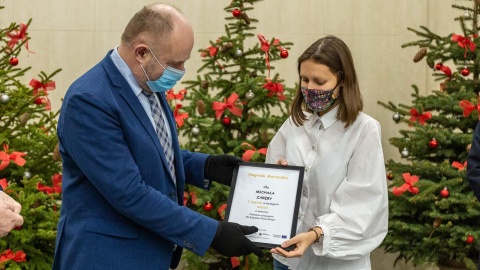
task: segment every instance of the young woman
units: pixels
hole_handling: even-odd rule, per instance
[[[274,270],[289,269],[305,270],[314,269],[356,269],[371,269],[369,253],[380,245],[387,232],[388,216],[387,185],[381,138],[381,129],[378,121],[362,112],[363,104],[351,53],[345,43],[335,36],[327,36],[314,42],[298,59],[298,67],[300,86],[292,104],[291,116],[283,125],[269,144],[266,162],[287,165],[305,166],[305,173],[297,226],[297,235],[283,243],[282,247],[294,246],[293,250],[288,252],[280,247],[271,250],[275,257]]]

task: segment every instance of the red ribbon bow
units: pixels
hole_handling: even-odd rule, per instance
[[[183,201],[183,205],[186,206],[188,201],[189,195],[188,197],[188,192],[184,191]]]
[[[4,151],[0,153],[0,171],[4,169],[9,165],[11,160],[16,164],[19,166],[24,166],[25,162],[27,161],[21,157],[26,156],[26,154],[21,152],[13,152],[10,154],[7,153],[8,149],[9,149],[7,145],[3,145],[4,149]]]
[[[280,40],[275,38],[273,42],[273,44],[277,49],[281,51],[285,50],[285,48],[283,46],[279,45],[281,43]]]
[[[197,196],[195,192],[193,191],[190,192],[191,202],[192,204],[197,205]]]
[[[5,261],[13,260],[16,262],[26,262],[26,254],[22,251],[24,250],[20,250],[14,253],[11,249],[6,250],[0,254],[0,263],[7,262]]]
[[[399,187],[393,187],[392,192],[395,196],[401,196],[407,189],[410,193],[414,194],[418,194],[419,193],[419,189],[415,186],[419,179],[419,177],[415,175],[410,175],[410,173],[404,173],[402,175],[406,183]]]
[[[467,161],[466,160],[463,164],[459,162],[455,161],[453,162],[452,163],[452,167],[454,167],[458,169],[459,171],[462,170],[466,169],[467,165]]]
[[[61,193],[62,189],[61,182],[62,184],[62,175],[60,174],[54,174],[52,177],[53,187],[51,187],[44,185],[39,182],[38,182],[37,186],[37,190],[41,191],[47,194],[57,193]]]
[[[8,183],[6,178],[2,178],[4,179],[0,179],[0,185],[4,191],[5,189],[6,191],[7,186],[8,188]]]
[[[40,91],[44,91],[42,92],[46,95],[48,95],[47,91],[53,90],[57,87],[56,86],[54,81],[50,81],[43,83],[35,79],[32,79],[29,84],[29,85],[33,87],[33,95],[37,95],[39,92]]]
[[[275,95],[280,99],[278,100],[282,101],[286,99],[286,97],[283,93],[284,90],[283,85],[284,84],[277,83],[271,82],[273,81],[269,81],[262,86],[262,87],[267,90],[270,91],[267,95],[269,97],[273,97],[271,96]]]
[[[238,98],[238,96],[236,93],[232,93],[229,98],[225,98],[225,102],[213,102],[212,105],[212,109],[215,110],[216,118],[219,120],[223,113],[224,113],[225,109],[227,109],[232,113],[237,116],[241,117],[242,115],[242,109],[237,107],[235,107],[235,102]]]
[[[468,47],[472,52],[475,50],[476,46],[476,44],[469,39],[470,38],[475,38],[479,35],[476,35],[478,34],[472,35],[467,38],[463,36],[455,34],[453,34],[451,40],[457,43],[460,47],[465,49],[464,58],[466,57]]]
[[[248,143],[244,142],[242,143],[242,147],[245,151],[246,150],[242,157],[243,160],[247,162],[249,162],[254,154],[258,152],[260,154],[266,155],[267,151],[267,148],[261,148],[257,150],[254,146]]]
[[[28,26],[28,25],[21,23],[20,25],[20,29],[19,31],[16,29],[7,33],[7,35],[10,39],[11,38],[7,45],[8,46],[13,49],[19,40],[25,41],[25,48],[26,48],[28,52],[33,53],[33,52],[29,50],[28,45],[28,39],[26,34]],[[12,32],[15,31],[15,33]]]
[[[213,58],[214,57],[215,57],[218,51],[218,48],[215,46],[210,46],[206,49],[210,52],[209,53],[208,55]],[[202,51],[201,53],[201,57],[205,57],[207,56],[207,52],[206,51]]]
[[[432,119],[431,112],[427,112],[420,114],[418,112],[415,108],[412,108],[410,111],[411,116],[410,119],[410,126],[415,122],[418,120],[418,121],[421,125],[425,125],[427,120]]]
[[[177,124],[179,128],[180,127],[184,125],[184,119],[188,118],[189,117],[188,113],[179,113],[179,109],[184,105],[181,104],[177,104],[175,109],[173,113],[174,113],[174,117]]]
[[[183,89],[178,92],[178,94],[175,94],[172,88],[166,92],[166,97],[167,101],[172,100],[183,100],[187,92],[186,89]]]
[[[463,109],[463,113],[464,117],[468,117],[471,113],[472,111],[476,109],[479,113],[480,111],[480,105],[477,105],[475,106],[470,102],[466,100],[463,100],[459,102],[459,104]]]
[[[259,34],[257,36],[261,44],[261,50],[265,52],[265,59],[268,72],[268,74],[267,78],[271,77],[270,76],[270,66],[269,55],[268,51],[270,50],[270,45],[269,43],[263,35]]]

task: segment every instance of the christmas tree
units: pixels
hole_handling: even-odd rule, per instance
[[[53,260],[57,223],[59,219],[61,183],[61,167],[56,134],[56,121],[57,113],[51,111],[48,91],[55,89],[55,83],[51,78],[61,70],[54,71],[50,76],[43,72],[28,81],[24,81],[25,74],[31,67],[22,67],[22,58],[33,52],[28,47],[28,27],[32,20],[24,24],[11,23],[8,27],[0,30],[0,39],[3,44],[0,48],[0,183],[6,193],[22,205],[22,210],[21,214],[24,218],[24,224],[10,232],[8,236],[0,238],[0,269],[51,269]],[[21,53],[22,49],[26,49],[26,53]]]
[[[381,105],[393,112],[393,121],[406,126],[400,131],[401,137],[390,138],[390,143],[398,148],[402,159],[398,162],[393,160],[387,162],[387,177],[390,181],[390,210],[389,231],[382,245],[386,252],[399,253],[397,260],[411,261],[415,265],[427,264],[448,265],[465,269],[477,269],[480,212],[480,205],[471,190],[466,175],[466,161],[474,129],[480,117],[479,79],[480,69],[480,50],[476,46],[480,41],[478,34],[479,1],[472,1],[473,8],[456,5],[451,6],[461,15],[455,19],[459,25],[458,33],[451,33],[446,36],[437,35],[422,25],[419,30],[408,28],[420,38],[401,47],[414,46],[420,48],[413,58],[414,62],[425,63],[431,68],[434,80],[439,82],[439,88],[424,96],[420,95],[418,87],[413,84],[412,105],[378,101]]]
[[[227,11],[225,34],[200,50],[203,63],[199,70],[197,79],[184,82],[187,88],[176,92],[172,90],[167,93],[167,97],[173,110],[180,133],[185,139],[184,149],[211,154],[228,154],[240,157],[247,162],[264,162],[268,143],[287,117],[293,89],[285,87],[279,75],[270,76],[273,69],[272,62],[288,57],[288,50],[291,43],[285,43],[273,37],[269,38],[255,31],[254,25],[258,20],[248,15],[255,4],[262,0],[234,0],[223,10]],[[187,206],[203,214],[219,220],[224,218],[229,191],[229,187],[213,182],[210,190],[206,191],[193,187],[186,187],[184,201]],[[246,258],[224,258],[211,249],[205,257],[201,258],[188,252],[184,252],[189,269],[232,269],[238,266],[256,269],[272,269],[272,258],[267,250],[262,260],[251,254]],[[248,49],[246,44],[256,44]]]

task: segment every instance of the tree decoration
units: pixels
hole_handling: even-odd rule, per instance
[[[452,72],[450,68],[450,67],[443,65],[445,66],[443,66],[439,69],[448,77],[452,77]]]
[[[24,175],[25,178],[29,179],[33,176],[32,175],[29,171],[25,171],[23,175]]]
[[[442,70],[440,69],[444,66],[443,65],[442,63],[438,63],[435,65],[435,69],[438,70]]]
[[[474,39],[475,38],[479,35],[477,34],[475,34],[468,37],[465,37],[457,34],[453,34],[451,39],[453,42],[457,42],[457,43],[460,47],[464,49],[464,58],[466,58],[467,53],[468,49],[472,52],[474,52],[476,47],[476,45],[470,38]]]
[[[465,161],[463,164],[457,161],[453,161],[452,163],[452,167],[456,168],[460,171],[465,170],[467,166],[467,162]]]
[[[19,62],[18,58],[17,57],[13,57],[9,59],[9,61],[10,65],[15,66],[17,66]]]
[[[394,177],[392,172],[390,171],[388,172],[387,172],[386,176],[388,180],[393,180]]]
[[[413,59],[414,62],[418,62],[422,60],[424,58],[427,53],[427,48],[423,47],[425,48],[421,48],[415,55]]]
[[[465,67],[465,68],[461,70],[461,75],[465,77],[469,75],[470,74],[470,70],[469,69]]]
[[[230,126],[232,122],[231,118],[227,116],[224,116],[224,118],[222,120],[223,125],[228,126]]]
[[[231,113],[232,113],[237,116],[241,117],[242,115],[242,109],[238,107],[235,106],[235,102],[237,101],[238,97],[237,93],[232,93],[228,99],[226,97],[224,102],[213,102],[212,105],[212,109],[215,110],[215,115],[218,120],[227,108]]]
[[[213,206],[210,201],[208,201],[203,205],[203,209],[208,212],[212,210],[213,208]]]
[[[410,121],[410,126],[414,123],[418,121],[419,124],[421,125],[425,125],[427,120],[431,119],[432,115],[431,116],[431,112],[426,112],[421,114],[414,108],[413,107],[410,111],[410,116],[411,114]]]
[[[246,12],[242,12],[240,16],[241,16],[244,21],[247,25],[250,25],[251,22],[249,17],[248,16]]]
[[[192,133],[195,137],[196,136],[200,134],[200,127],[199,129],[198,125],[195,125],[192,129]]]
[[[0,102],[3,104],[5,104],[9,102],[10,100],[10,99],[9,95],[5,94],[1,94],[0,97]]]
[[[467,144],[466,149],[467,154],[469,152],[471,148],[471,144],[469,144],[471,143]]]
[[[239,58],[243,56],[243,51],[240,49],[236,49],[235,54],[236,57]]]
[[[432,138],[429,143],[428,145],[430,149],[436,149],[438,146],[438,141],[434,138]]]
[[[403,148],[402,152],[401,150],[401,155],[403,158],[407,158],[409,155],[409,150],[408,152],[407,148]]]
[[[474,110],[478,110],[476,111],[480,112],[480,106],[474,106],[470,101],[466,100],[462,100],[459,102],[459,106],[462,107],[463,111],[463,115],[464,117],[468,117]],[[480,113],[479,114],[480,116]]]
[[[240,9],[236,8],[232,11],[232,14],[233,16],[238,18],[239,17],[241,16],[242,12]]]
[[[443,198],[448,198],[450,195],[450,193],[447,187],[444,187],[440,192],[440,196]]]
[[[251,100],[256,97],[255,96],[255,95],[252,90],[250,90],[246,93],[245,97],[247,100]]]
[[[245,152],[242,157],[242,158],[245,162],[249,162],[252,158],[256,159],[256,156],[260,155],[258,154],[266,155],[267,151],[267,148],[262,148],[257,150],[254,146],[248,143],[244,142],[242,143],[242,147],[245,151]]]
[[[53,160],[56,161],[61,161],[62,157],[61,159],[61,155],[59,149],[59,145],[58,142],[55,146],[53,153]]]
[[[184,106],[181,104],[177,104],[176,103],[175,108],[173,113],[175,121],[178,127],[180,127],[184,125],[184,123],[185,119],[189,117],[188,113],[180,112],[179,110]]]
[[[466,238],[465,241],[465,243],[471,245],[469,244],[473,244],[475,240],[473,236],[469,234]]]
[[[440,218],[436,218],[433,223],[434,224],[432,224],[435,229],[439,227],[440,227],[442,220]]]
[[[199,99],[197,102],[197,110],[200,115],[204,115],[205,113],[205,102],[203,100]]]
[[[281,58],[285,58],[284,59],[288,57],[289,54],[287,50],[284,50],[280,52],[280,53]]]
[[[231,42],[227,42],[223,44],[220,50],[221,52],[222,53],[226,53],[232,49],[233,47],[233,43]]]
[[[392,118],[396,124],[397,123],[401,120],[401,115],[397,112],[395,112],[392,117]]]
[[[468,19],[466,20],[471,19],[471,15],[470,12],[466,11],[465,12],[463,16],[465,20],[466,19]]]
[[[414,195],[419,193],[419,189],[416,186],[417,181],[418,183],[419,177],[415,175],[410,175],[410,173],[403,173],[402,176],[405,182],[402,186],[398,187],[393,187],[392,192],[395,196],[401,196],[404,192],[408,190],[411,194],[415,194]]]

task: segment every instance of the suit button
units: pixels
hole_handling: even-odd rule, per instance
[[[176,197],[176,193],[173,191],[172,190],[169,194],[170,198],[175,199]]]

